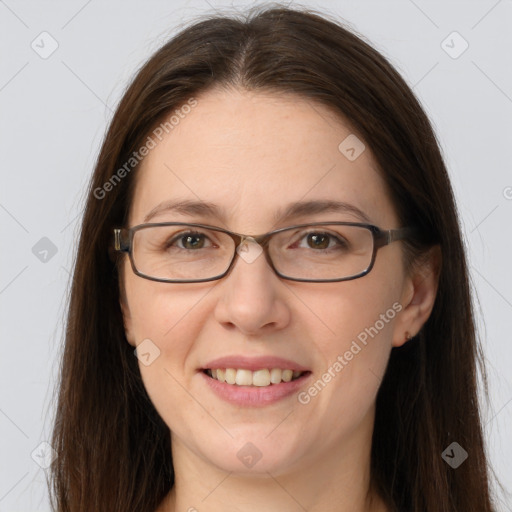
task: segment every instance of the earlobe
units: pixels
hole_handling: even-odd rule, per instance
[[[407,279],[402,296],[402,301],[403,308],[398,317],[395,326],[392,345],[395,347],[401,346],[418,334],[421,329],[428,319],[432,311],[436,299],[441,267],[441,250],[439,244],[430,249],[423,259],[421,259],[421,263],[416,265]]]

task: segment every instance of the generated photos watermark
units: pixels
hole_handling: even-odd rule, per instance
[[[153,130],[152,134],[147,137],[145,143],[136,151],[134,151],[124,164],[112,175],[110,179],[101,186],[94,189],[93,194],[96,199],[101,200],[121,182],[149,153],[153,149],[163,140],[164,134],[169,134],[180,122],[180,120],[185,118],[198,103],[196,99],[192,97],[178,109],[175,109],[165,122],[163,122]]]
[[[349,349],[342,354],[337,356],[337,358],[327,369],[315,383],[311,385],[308,389],[299,393],[298,398],[299,403],[306,405],[325,388],[330,381],[337,376],[362,349],[367,345],[369,337],[373,339],[403,308],[399,302],[395,302],[385,313],[380,314],[379,319],[371,326],[366,328],[357,335],[357,340],[353,340]]]

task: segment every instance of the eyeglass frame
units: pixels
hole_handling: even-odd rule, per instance
[[[367,275],[374,267],[377,250],[393,242],[406,239],[418,231],[415,227],[404,227],[385,230],[369,223],[349,222],[339,221],[327,222],[319,222],[300,224],[277,229],[260,235],[252,236],[233,232],[220,227],[196,223],[171,222],[145,223],[128,228],[114,228],[114,252],[128,253],[132,269],[135,275],[152,281],[170,283],[190,283],[207,282],[221,279],[227,275],[233,267],[237,254],[237,248],[246,241],[254,242],[261,246],[267,262],[277,276],[287,280],[303,282],[339,282],[353,280]],[[371,232],[373,240],[373,250],[370,264],[365,270],[356,275],[334,279],[314,279],[292,278],[280,273],[275,267],[269,254],[268,241],[273,234],[287,230],[318,225],[341,225],[361,227],[367,229]],[[235,243],[235,247],[232,259],[225,272],[212,278],[179,280],[152,277],[142,273],[136,267],[133,256],[133,239],[136,232],[144,228],[175,225],[195,227],[221,232],[230,236]]]

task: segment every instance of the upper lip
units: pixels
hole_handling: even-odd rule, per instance
[[[223,369],[227,368],[240,369],[245,369],[253,371],[261,369],[273,369],[271,368],[287,369],[299,371],[310,371],[306,367],[288,359],[272,356],[263,356],[253,357],[238,355],[219,357],[211,361],[206,364],[203,369]]]

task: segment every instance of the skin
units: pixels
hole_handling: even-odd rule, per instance
[[[143,382],[155,407],[170,429],[176,483],[158,511],[218,511],[227,509],[245,511],[374,512],[388,510],[381,499],[370,490],[369,468],[376,395],[392,348],[404,344],[407,333],[415,336],[430,314],[436,294],[438,260],[434,254],[419,270],[406,274],[400,241],[380,249],[373,269],[367,276],[350,281],[331,283],[304,283],[279,279],[261,256],[250,264],[239,257],[229,275],[218,281],[188,284],[165,284],[136,277],[126,259],[124,263],[121,300],[127,340],[134,347],[149,337],[161,353],[148,367],[139,362]],[[369,147],[352,163],[337,148],[352,131],[346,122],[323,106],[294,96],[214,89],[196,97],[199,103],[147,156],[139,169],[128,225],[142,224],[145,215],[163,201],[179,198],[208,200],[226,208],[225,220],[160,213],[151,222],[179,221],[212,224],[237,232],[254,235],[301,222],[330,221],[362,221],[350,213],[324,213],[278,225],[271,219],[276,210],[293,201],[315,199],[344,200],[362,209],[379,228],[388,229],[400,226]],[[403,308],[308,404],[300,404],[295,395],[263,408],[235,407],[214,395],[197,371],[213,358],[233,354],[278,356],[294,360],[314,372],[305,389],[321,376],[365,328],[371,326],[397,301]],[[251,469],[244,466],[236,454],[248,441],[254,444],[263,456]]]

